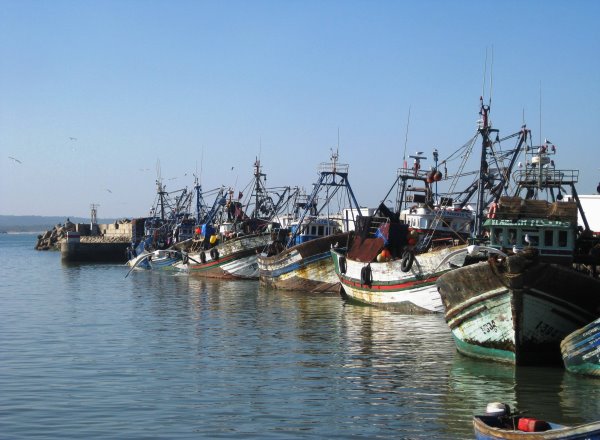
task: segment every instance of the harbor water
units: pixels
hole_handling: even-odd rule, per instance
[[[0,438],[120,438],[329,438],[452,439],[473,438],[471,416],[484,410],[488,402],[499,400],[539,418],[569,424],[594,421],[600,414],[600,380],[574,376],[557,367],[520,368],[468,359],[457,353],[443,315],[414,316],[346,303],[339,297],[264,289],[255,281],[213,281],[181,275],[135,271],[126,278],[127,267],[116,264],[65,264],[58,253],[33,251],[36,235],[0,234]]]

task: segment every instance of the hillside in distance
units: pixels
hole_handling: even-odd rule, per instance
[[[64,224],[68,218],[72,223],[89,223],[91,219],[87,218],[63,216],[65,217],[55,216],[26,216],[4,215],[0,215],[0,232],[40,232],[49,230],[59,223]],[[98,219],[99,224],[115,222],[115,219]]]

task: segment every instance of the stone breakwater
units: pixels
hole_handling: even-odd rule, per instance
[[[78,232],[80,235],[80,243],[127,243],[131,242],[132,236],[131,220],[119,220],[114,223],[93,225],[87,224],[76,224],[71,222],[67,219],[64,225],[60,224],[55,225],[52,229],[38,235],[38,240],[35,246],[35,250],[48,250],[61,251],[61,242],[66,239],[68,232]]]

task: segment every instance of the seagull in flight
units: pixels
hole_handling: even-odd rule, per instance
[[[78,140],[77,139],[76,137],[69,137],[69,140],[74,141]]]
[[[20,164],[23,164],[21,163],[23,162],[18,159],[14,157],[10,156],[9,155],[9,159],[10,159]]]
[[[106,191],[110,193],[112,193],[112,191],[111,190],[107,188]]]

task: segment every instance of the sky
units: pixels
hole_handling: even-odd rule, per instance
[[[89,216],[91,204],[98,204],[98,218],[145,217],[154,203],[158,170],[168,192],[192,186],[195,173],[206,191],[223,185],[240,189],[251,180],[254,160],[259,156],[269,186],[299,186],[311,190],[319,163],[329,161],[332,149],[339,149],[340,162],[349,164],[349,179],[360,205],[375,207],[390,187],[405,155],[422,150],[431,164],[431,150],[438,148],[441,158],[451,154],[476,133],[480,95],[491,101],[491,120],[502,136],[515,133],[525,121],[537,144],[547,137],[558,147],[557,168],[580,169],[578,193],[593,195],[600,180],[599,139],[596,131],[600,123],[600,2],[592,0],[554,1],[418,1],[254,0],[232,1],[139,0],[63,1],[0,0],[0,215]]]

